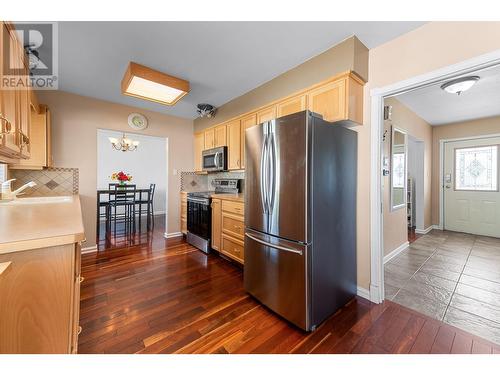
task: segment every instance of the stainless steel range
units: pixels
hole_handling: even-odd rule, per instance
[[[187,242],[191,244],[206,253],[210,253],[211,243],[211,195],[215,193],[232,193],[236,194],[240,192],[241,184],[241,180],[237,179],[215,179],[213,183],[216,190],[212,191],[196,192],[188,193],[187,200]]]

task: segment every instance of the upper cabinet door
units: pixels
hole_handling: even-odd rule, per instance
[[[236,170],[241,169],[241,134],[240,119],[230,121],[227,125],[228,154],[228,169],[232,170]]]
[[[194,136],[194,171],[202,171],[202,152],[204,148],[204,134],[205,133],[201,132],[199,133],[195,133]]]
[[[264,122],[272,120],[276,118],[276,104],[271,106],[263,109],[257,112],[257,124],[260,124]]]
[[[4,120],[1,120],[1,127],[3,131],[8,131],[10,127],[10,132],[4,135],[0,141],[0,152],[9,156],[19,153],[20,149],[17,142],[17,137],[18,109],[17,90],[1,90],[0,101],[0,111]],[[2,23],[0,28],[1,38],[0,52],[1,58],[1,79],[7,74],[10,66],[17,66],[18,64],[14,61],[17,49],[17,40],[14,35],[10,31],[5,23]],[[9,50],[8,55],[2,52],[7,49]]]
[[[319,114],[321,114],[326,121],[335,121],[347,119],[346,106],[346,82],[345,78],[340,80],[331,82],[312,90],[308,94],[308,109]]]
[[[241,168],[244,169],[245,167],[245,131],[249,128],[256,125],[257,123],[257,115],[256,113],[252,113],[250,114],[245,116],[240,120],[241,126],[241,151],[240,155],[241,159]]]
[[[277,104],[277,118],[284,116],[302,111],[307,109],[307,94],[302,94],[285,100]]]
[[[204,149],[210,149],[215,147],[215,130],[214,128],[210,128],[210,129],[205,130],[204,135]]]
[[[226,134],[226,125],[220,125],[216,127],[215,126],[214,132],[215,136],[214,147],[220,147],[225,146],[227,145]]]

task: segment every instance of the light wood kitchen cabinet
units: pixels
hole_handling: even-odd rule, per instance
[[[244,206],[243,202],[240,202],[228,200],[221,200],[221,212],[222,230],[221,239],[221,245],[220,252],[224,255],[240,263],[244,264]]]
[[[181,192],[181,210],[180,221],[181,233],[186,234],[187,234],[187,193],[185,192]]]
[[[244,263],[244,205],[242,201],[236,201],[225,198],[212,198],[212,248],[218,251],[225,256],[242,264]]]
[[[256,125],[257,123],[257,115],[256,113],[252,113],[250,114],[245,116],[241,118],[240,122],[241,130],[241,142],[240,146],[241,152],[240,151],[241,164],[241,168],[244,169],[245,167],[245,132],[248,128]]]
[[[266,108],[257,111],[257,124],[260,124],[264,122],[272,120],[276,118],[277,118],[276,113],[276,105],[273,105]]]
[[[227,126],[228,166],[228,170],[237,170],[241,169],[241,133],[240,120],[239,119],[228,122]]]
[[[5,22],[1,22],[0,33],[0,49],[1,53],[0,66],[0,80],[10,82],[8,79],[13,77],[15,82],[23,81],[26,84],[21,84],[14,88],[0,90],[0,134],[0,158],[1,159],[8,162],[21,158],[26,159],[30,158],[31,107],[32,97],[36,97],[33,91],[26,86],[29,79],[28,59],[24,51],[23,45],[17,38],[12,25]]]
[[[198,133],[194,133],[194,171],[197,172],[202,171],[202,152],[204,149],[204,135],[203,131]]]
[[[307,97],[306,93],[301,95],[298,95],[285,100],[277,104],[277,118],[284,116],[302,111],[307,109]]]
[[[226,146],[227,144],[227,127],[224,123],[224,125],[220,125],[216,127],[215,126],[214,133],[215,138],[214,143],[214,147],[219,147]]]
[[[343,78],[326,84],[316,88],[308,92],[308,109],[314,112],[321,114],[326,121],[347,121],[362,124],[363,118],[363,82],[358,78],[352,74]],[[352,123],[346,123],[349,125]]]
[[[40,105],[38,114],[33,107],[31,108],[30,153],[30,158],[26,160],[21,159],[8,167],[11,169],[27,169],[34,170],[52,166],[51,141],[51,120],[49,108],[45,105]]]
[[[0,254],[0,263],[10,262],[9,267],[0,274],[0,353],[77,353],[77,338],[80,330],[78,324],[79,317],[80,289],[80,284],[82,280],[80,273],[80,246],[75,243]]]
[[[230,120],[225,124],[217,125],[205,130],[205,137],[204,148],[215,148],[215,144],[222,145],[218,140],[224,137],[222,127],[226,125],[226,133],[225,137],[229,155],[228,170],[245,169],[245,130],[249,127],[287,115],[308,109],[321,115],[328,121],[338,121],[345,126],[363,125],[363,90],[364,82],[355,72],[347,71],[329,79],[311,86],[291,95],[239,116]],[[234,130],[240,127],[240,141],[236,142]]]
[[[220,250],[221,238],[221,199],[212,199],[211,207],[212,209],[212,222],[211,245],[212,248],[218,251]]]
[[[215,147],[215,128],[211,128],[204,131],[204,150],[210,149]]]

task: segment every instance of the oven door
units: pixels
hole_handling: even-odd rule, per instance
[[[201,199],[188,197],[187,202],[187,226],[188,232],[192,233],[204,239],[209,240],[211,233],[211,216],[210,201],[206,199]]]
[[[202,151],[202,169],[205,171],[223,171],[227,170],[227,147],[225,146]]]

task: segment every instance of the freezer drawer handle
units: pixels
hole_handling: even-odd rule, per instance
[[[257,242],[270,247],[277,249],[294,253],[301,255],[302,255],[302,251],[278,245],[273,244],[259,239],[255,237],[248,233],[245,233],[246,236],[251,239]]]

